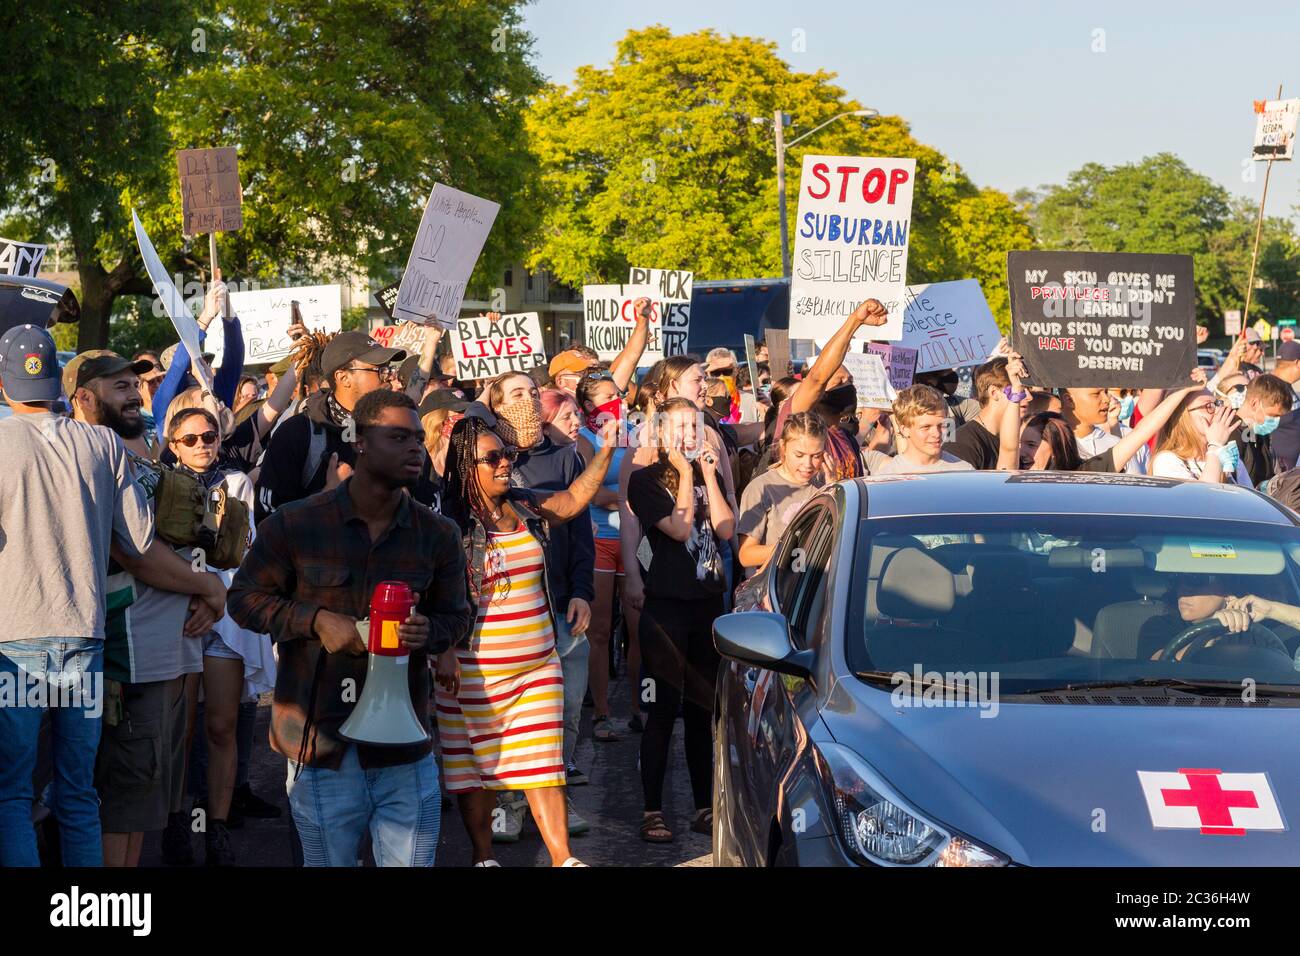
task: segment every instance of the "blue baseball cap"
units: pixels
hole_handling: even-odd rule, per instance
[[[0,337],[0,378],[4,394],[10,402],[30,403],[58,401],[61,394],[61,378],[55,343],[48,332],[34,325],[27,324],[11,328]]]

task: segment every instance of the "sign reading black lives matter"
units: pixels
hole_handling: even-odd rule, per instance
[[[1023,357],[1033,385],[1046,387],[1171,388],[1187,386],[1189,373],[1197,365],[1194,314],[1195,295],[1192,257],[1181,255],[1073,252],[1009,252],[1008,271],[1012,319],[1012,345]]]

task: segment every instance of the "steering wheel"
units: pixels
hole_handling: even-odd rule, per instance
[[[1220,632],[1227,630],[1226,625],[1214,618],[1192,624],[1173,637],[1165,646],[1161,654],[1160,660],[1170,661],[1178,659],[1174,656],[1185,647],[1206,643]],[[1233,637],[1238,639],[1233,643],[1276,649],[1290,658],[1291,654],[1285,644],[1271,629],[1253,621],[1245,631],[1232,633]]]

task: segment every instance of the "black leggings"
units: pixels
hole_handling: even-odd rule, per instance
[[[696,810],[711,806],[712,770],[712,715],[716,678],[720,659],[713,644],[712,627],[715,618],[724,613],[723,596],[697,600],[671,600],[646,596],[639,629],[645,683],[638,689],[642,702],[648,706],[649,714],[641,744],[641,772],[646,812],[662,810],[662,793],[674,723],[680,710],[684,720],[685,753]]]

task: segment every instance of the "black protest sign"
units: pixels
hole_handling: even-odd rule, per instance
[[[1187,386],[1189,373],[1196,366],[1194,262],[1190,256],[1155,254],[1072,252],[1009,252],[1008,273],[1012,318],[1012,346],[1023,356],[1033,385],[1046,387],[1171,388]]]
[[[400,278],[398,281],[380,290],[376,294],[376,298],[382,307],[387,313],[391,320],[393,313],[401,283]]]

